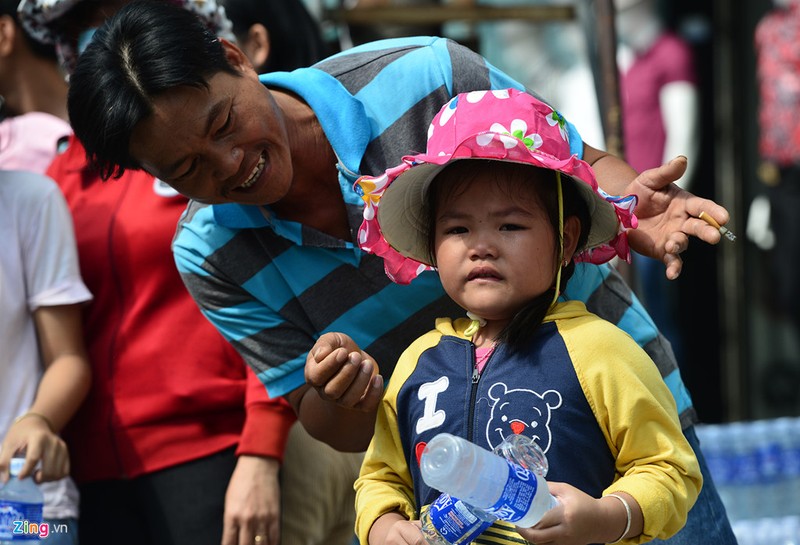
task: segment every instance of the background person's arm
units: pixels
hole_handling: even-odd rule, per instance
[[[38,482],[62,478],[69,474],[69,456],[65,442],[57,434],[72,417],[89,391],[91,380],[91,371],[83,342],[80,304],[64,305],[39,307],[33,314],[45,370],[38,387],[35,399],[28,412],[16,420],[5,437],[0,454],[0,479],[7,480],[9,461],[15,453],[25,451],[26,462],[19,476],[26,476],[32,473],[37,462],[41,461],[41,468],[35,471],[35,478]]]

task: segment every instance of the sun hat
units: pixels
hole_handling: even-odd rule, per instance
[[[611,197],[598,187],[592,167],[571,153],[565,119],[550,106],[531,95],[514,89],[495,91],[478,91],[456,95],[440,110],[428,128],[427,152],[403,157],[403,163],[375,177],[363,176],[357,181],[365,202],[364,217],[357,241],[363,250],[381,256],[384,260],[387,275],[397,283],[408,283],[423,271],[430,269],[427,227],[427,194],[432,180],[448,164],[456,160],[483,159],[514,162],[557,171],[569,176],[577,186],[590,211],[591,225],[587,243],[574,260],[603,263],[617,256],[630,261],[626,229],[636,227],[637,221],[633,211],[637,200],[636,196]]]
[[[42,43],[55,45],[60,64],[68,74],[72,73],[76,65],[79,52],[76,44],[62,34],[56,31],[58,21],[76,6],[82,2],[92,2],[100,4],[100,0],[21,0],[18,9],[19,21],[31,37]],[[226,15],[224,7],[215,0],[166,0],[196,14],[215,35],[235,42],[232,23]]]

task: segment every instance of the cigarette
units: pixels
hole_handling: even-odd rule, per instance
[[[704,211],[699,214],[698,217],[719,231],[721,235],[725,236],[727,238],[732,242],[736,240],[736,236],[727,228],[719,225],[717,221]]]

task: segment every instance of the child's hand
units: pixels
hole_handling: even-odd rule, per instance
[[[399,514],[392,512],[381,516],[375,521],[369,536],[369,545],[426,545],[421,529],[421,525],[420,521],[409,521]]]
[[[383,379],[378,373],[378,367],[375,361],[348,336],[341,333],[325,333],[318,340],[308,354],[305,369],[305,378],[307,383],[316,389],[322,398],[342,406],[367,411],[373,411],[379,403],[383,393]]]
[[[25,452],[26,461],[19,476],[24,478],[33,474],[36,482],[50,481],[62,478],[69,474],[69,457],[67,448],[65,443],[57,434],[53,433],[46,422],[36,417],[30,417],[19,420],[12,425],[2,444],[0,451],[0,483],[8,480],[8,469],[11,458],[18,452]],[[34,467],[41,460],[41,467],[34,472]]]
[[[545,543],[555,545],[586,545],[592,543],[605,543],[612,542],[619,538],[625,526],[625,517],[621,518],[615,508],[619,507],[616,498],[596,499],[566,483],[548,483],[551,494],[558,499],[559,505],[548,511],[537,525],[527,529],[516,527],[519,534],[530,543]]]

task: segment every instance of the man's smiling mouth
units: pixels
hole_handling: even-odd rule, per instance
[[[246,189],[252,186],[258,178],[263,171],[264,167],[266,164],[266,153],[267,152],[263,151],[257,163],[254,167],[250,175],[237,189]]]

